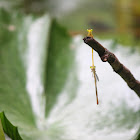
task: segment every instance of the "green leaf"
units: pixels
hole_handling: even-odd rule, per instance
[[[5,112],[5,114],[10,122],[16,126],[18,126],[22,134],[23,129],[27,131],[36,126],[35,121],[34,114],[33,114],[30,101],[29,96],[26,89],[26,81],[25,68],[21,59],[21,57],[19,51],[19,46],[18,41],[20,28],[22,24],[21,24],[24,20],[23,16],[20,14],[15,13],[11,14],[1,10],[0,13],[1,26],[0,27],[0,39],[1,37],[0,44],[0,74],[0,112]],[[1,114],[2,124],[6,124],[4,127],[4,131],[8,133],[6,134],[13,137],[10,137],[14,139],[13,135],[15,134],[11,135],[8,130],[10,125],[7,126],[7,121],[6,116],[2,115]],[[14,127],[13,130],[15,129]]]
[[[3,111],[1,114],[0,112],[0,117],[2,121],[2,125],[5,132],[9,137],[15,140],[22,140],[22,139],[19,134],[18,132],[18,128],[14,126],[9,122],[4,113]]]
[[[1,118],[0,121],[0,140],[5,140],[5,138],[2,125],[1,122]]]
[[[50,36],[50,40],[48,48],[48,54],[46,68],[45,84],[46,94],[47,99],[46,102],[46,117],[56,101],[57,97],[62,90],[66,82],[68,77],[68,73],[70,72],[73,61],[72,59],[74,55],[74,53],[70,47],[71,39],[68,34],[66,30],[62,27],[54,20],[52,23],[51,28]]]
[[[0,28],[0,76],[0,117],[4,131],[9,137],[15,140],[25,139],[26,140],[46,140],[46,136],[47,137],[53,138],[52,133],[49,129],[46,129],[40,130],[37,125],[37,117],[34,110],[30,96],[26,87],[27,85],[27,65],[28,61],[25,61],[26,52],[27,52],[30,46],[29,39],[29,33],[33,26],[37,23],[42,19],[42,23],[40,27],[41,32],[37,30],[34,34],[38,34],[38,37],[36,41],[37,47],[43,48],[44,51],[42,56],[39,59],[41,60],[40,69],[40,77],[45,88],[46,108],[46,115],[48,115],[51,109],[56,101],[58,95],[62,90],[67,80],[70,70],[69,68],[72,64],[72,60],[70,59],[73,55],[73,52],[70,47],[71,38],[63,27],[62,27],[54,20],[52,21],[50,30],[46,32],[46,28],[49,28],[51,19],[46,15],[38,18],[31,15],[27,16],[21,13],[10,13],[0,10],[0,21],[1,19]],[[50,129],[57,131],[53,125]]]

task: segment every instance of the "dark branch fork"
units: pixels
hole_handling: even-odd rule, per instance
[[[140,82],[134,78],[134,77],[130,71],[129,69],[128,69],[121,63],[120,62],[114,54],[109,51],[105,48],[99,43],[94,39],[91,37],[86,37],[83,39],[86,44],[87,44],[96,51],[99,55],[102,61],[105,62],[107,61],[112,67],[114,71],[120,75],[131,89],[135,91],[135,92],[139,97],[140,99]]]

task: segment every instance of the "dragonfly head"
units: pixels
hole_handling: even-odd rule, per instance
[[[87,29],[88,35],[86,36],[91,37],[93,37],[92,31],[94,30],[92,29]]]

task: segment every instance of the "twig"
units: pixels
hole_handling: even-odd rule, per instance
[[[115,72],[120,75],[131,89],[135,91],[135,92],[139,97],[140,99],[140,82],[134,78],[134,77],[130,71],[129,69],[128,69],[121,63],[120,62],[114,54],[109,51],[105,48],[99,43],[94,39],[90,37],[86,37],[83,39],[86,44],[87,44],[92,48],[98,53],[100,57],[103,62],[108,62],[112,67]]]

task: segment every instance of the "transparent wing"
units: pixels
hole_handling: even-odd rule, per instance
[[[99,78],[97,74],[96,73],[95,71],[95,75],[98,82],[99,80]]]

